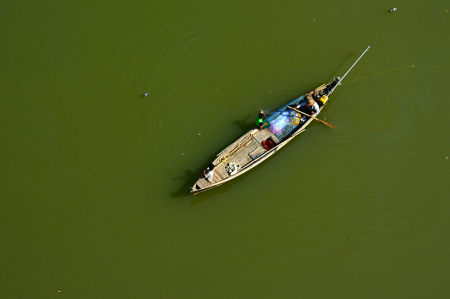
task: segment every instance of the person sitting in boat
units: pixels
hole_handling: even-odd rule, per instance
[[[207,181],[210,182],[212,181],[214,173],[214,167],[215,167],[213,163],[212,162],[206,170],[203,170],[204,176]]]
[[[265,130],[266,130],[270,127],[270,123],[265,116],[264,112],[262,109],[261,111],[257,117],[256,120],[256,124],[258,127],[260,131]]]
[[[309,115],[314,116],[318,115],[320,112],[319,106],[315,101],[310,95],[308,95],[306,105],[303,103],[298,105],[297,108],[299,110],[304,113]],[[307,117],[303,115],[302,120],[302,121],[306,121]]]

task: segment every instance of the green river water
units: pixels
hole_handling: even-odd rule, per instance
[[[449,124],[450,34],[450,2],[441,0],[383,1],[158,1],[6,1],[0,1],[0,124],[0,298],[448,298],[450,291],[450,128]],[[368,46],[372,47],[337,88],[320,117],[338,126],[336,131],[316,122],[284,148],[255,169],[218,188],[193,196],[187,193],[205,167],[225,147],[251,128],[260,108],[273,111],[285,103],[345,73]]]

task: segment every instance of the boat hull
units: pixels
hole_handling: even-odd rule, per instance
[[[295,122],[297,113],[292,111],[288,106],[293,106],[305,101],[307,97],[313,96],[323,92],[326,88],[330,88],[334,82],[328,84],[324,84],[310,92],[288,103],[272,114],[268,119],[271,119],[271,125],[268,130],[261,130],[254,128],[246,133],[219,153],[213,163],[215,167],[212,181],[207,181],[203,176],[199,178],[195,184],[189,189],[189,193],[194,195],[206,191],[210,190],[234,179],[252,169],[270,157],[294,138],[305,131],[306,127],[313,121],[313,118],[306,119],[304,123],[296,124]],[[231,175],[227,170],[227,166],[231,163],[239,167],[239,170]],[[269,139],[273,144],[273,148],[267,148],[267,142]],[[329,101],[325,101],[319,108],[320,112]]]

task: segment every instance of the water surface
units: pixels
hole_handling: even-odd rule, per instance
[[[76,3],[7,1],[0,5],[1,110],[0,231],[0,298],[300,298],[444,298],[448,294],[450,179],[449,99],[446,91],[450,70],[449,8],[444,1],[400,1],[396,13],[387,13],[393,4],[386,1],[374,3],[323,0],[309,3],[286,1],[250,1],[235,4],[223,1],[81,2]],[[259,167],[225,185],[195,197],[186,193],[216,154],[254,125],[254,119],[260,108],[274,110],[302,94],[345,73],[368,45],[372,47],[339,86],[320,117],[339,126],[335,131],[317,122]]]

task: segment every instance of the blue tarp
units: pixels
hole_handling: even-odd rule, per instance
[[[294,112],[286,106],[296,107],[305,97],[305,95],[303,95],[290,102],[272,114],[267,118],[270,122],[269,130],[280,140],[280,142],[286,139],[288,135],[298,127],[298,114]]]

